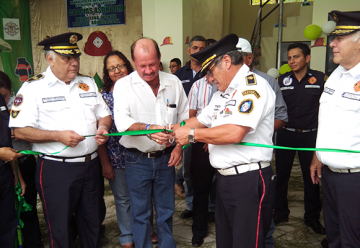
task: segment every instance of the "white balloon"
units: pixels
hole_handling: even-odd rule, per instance
[[[278,69],[274,68],[270,68],[267,72],[267,74],[275,78],[279,77],[280,74]]]
[[[322,27],[322,32],[326,34],[327,34],[335,30],[336,24],[336,22],[332,21],[327,21]]]

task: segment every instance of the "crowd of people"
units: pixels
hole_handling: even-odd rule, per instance
[[[288,183],[296,151],[299,157],[304,183],[304,224],[320,235],[327,235],[321,243],[322,247],[360,247],[360,221],[358,213],[360,202],[355,196],[359,187],[359,155],[349,150],[359,150],[359,136],[355,134],[358,124],[360,89],[360,17],[353,13],[332,11],[331,15],[337,23],[330,46],[333,50],[334,62],[339,65],[326,81],[324,73],[310,69],[310,48],[301,42],[288,46],[287,57],[291,71],[280,76],[276,79],[254,68],[251,43],[230,33],[218,41],[198,35],[191,38],[187,51],[190,60],[182,66],[179,58],[169,61],[171,74],[162,71],[161,55],[158,44],[152,38],[139,38],[130,47],[132,63],[121,51],[111,51],[104,57],[103,86],[99,90],[93,78],[79,74],[81,52],[77,44],[83,35],[74,32],[57,35],[42,41],[37,45],[44,47],[48,69],[25,82],[11,102],[11,81],[5,73],[0,72],[1,137],[0,142],[0,247],[14,248],[16,229],[14,181],[19,181],[26,201],[33,206],[32,211],[22,212],[24,248],[43,248],[36,207],[38,193],[41,200],[50,248],[74,247],[77,238],[81,247],[101,247],[106,209],[104,201],[104,178],[108,179],[115,202],[120,246],[124,248],[148,248],[157,243],[160,248],[177,247],[173,235],[173,217],[175,206],[175,193],[186,200],[186,209],[180,214],[180,218],[193,218],[191,246],[200,247],[208,233],[208,221],[215,222],[217,248],[274,247],[273,233],[275,226],[288,221],[290,212],[287,199]],[[273,148],[233,145],[242,141],[271,146],[276,131],[276,145],[296,148],[292,150],[275,150],[275,175],[270,164],[273,153]],[[295,150],[297,148],[323,148],[348,150],[342,153]],[[135,135],[111,136],[107,134],[134,130]],[[31,149],[41,153],[38,157],[17,152]],[[325,227],[318,221],[323,207]],[[320,196],[319,180],[322,178],[323,205]],[[175,174],[175,168],[181,161],[183,167]]]

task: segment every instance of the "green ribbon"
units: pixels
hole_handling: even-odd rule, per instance
[[[245,142],[242,142],[234,144],[237,145],[243,145],[247,146],[260,147],[278,149],[288,150],[309,151],[314,151],[331,152],[354,153],[360,153],[360,151],[358,150],[333,149],[331,148],[297,148],[281,146],[269,145],[253,143]],[[165,131],[166,132],[173,132],[172,130],[166,129],[152,129],[150,130],[139,130],[120,132],[115,133],[103,134],[103,136],[112,136],[139,135],[143,135],[156,133]],[[45,154],[43,153],[30,150],[20,150],[19,153],[30,155],[36,155]],[[60,153],[69,147],[67,146],[60,151],[52,153],[47,154],[50,155],[55,155]],[[182,146],[182,150],[184,150],[190,146],[190,144],[189,144]],[[184,126],[186,124],[184,120],[180,124],[180,126]],[[83,137],[91,137],[96,136],[96,134],[94,135],[87,135]]]
[[[358,150],[349,150],[341,149],[323,148],[297,148],[280,146],[270,145],[261,144],[245,142],[241,142],[239,143],[234,144],[237,145],[243,145],[247,146],[260,147],[278,149],[288,150],[307,151],[313,151],[332,152],[353,153],[360,153],[360,151]]]

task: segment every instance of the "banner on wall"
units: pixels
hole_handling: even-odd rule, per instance
[[[4,40],[19,40],[21,39],[20,34],[20,28],[19,19],[15,18],[3,18],[3,26],[4,36]]]
[[[125,25],[125,0],[66,0],[67,6],[67,16],[68,28],[89,27],[109,25]]]

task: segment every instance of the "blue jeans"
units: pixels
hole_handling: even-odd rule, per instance
[[[115,203],[116,207],[117,221],[118,226],[121,232],[119,236],[119,241],[121,245],[127,244],[129,243],[133,243],[133,238],[131,220],[130,203],[130,199],[126,182],[125,169],[114,169],[115,176],[113,181],[109,180],[109,183],[114,196]]]
[[[185,193],[186,209],[192,211],[193,209],[193,205],[192,205],[194,193],[193,191],[193,187],[191,181],[190,171],[191,153],[191,146],[189,147],[183,151],[183,157],[182,164],[183,162],[182,169],[183,175],[185,182],[184,189],[185,187]]]
[[[132,220],[132,226],[135,245],[138,248],[149,248],[153,247],[150,235],[152,231],[150,224],[150,219],[152,208],[151,202],[153,198],[153,201],[156,213],[156,223],[159,241],[158,248],[175,248],[176,246],[172,234],[172,218],[175,206],[174,186],[175,180],[175,172],[174,166],[168,168],[168,162],[171,154],[164,155],[158,158],[149,158],[137,155],[130,152],[126,151],[126,160],[125,164],[126,170],[126,178],[130,197]]]
[[[265,241],[265,247],[268,248],[273,248],[274,246],[275,241],[273,237],[272,236],[273,232],[274,234],[275,228],[275,224],[273,218],[271,221],[270,229],[266,236]]]

